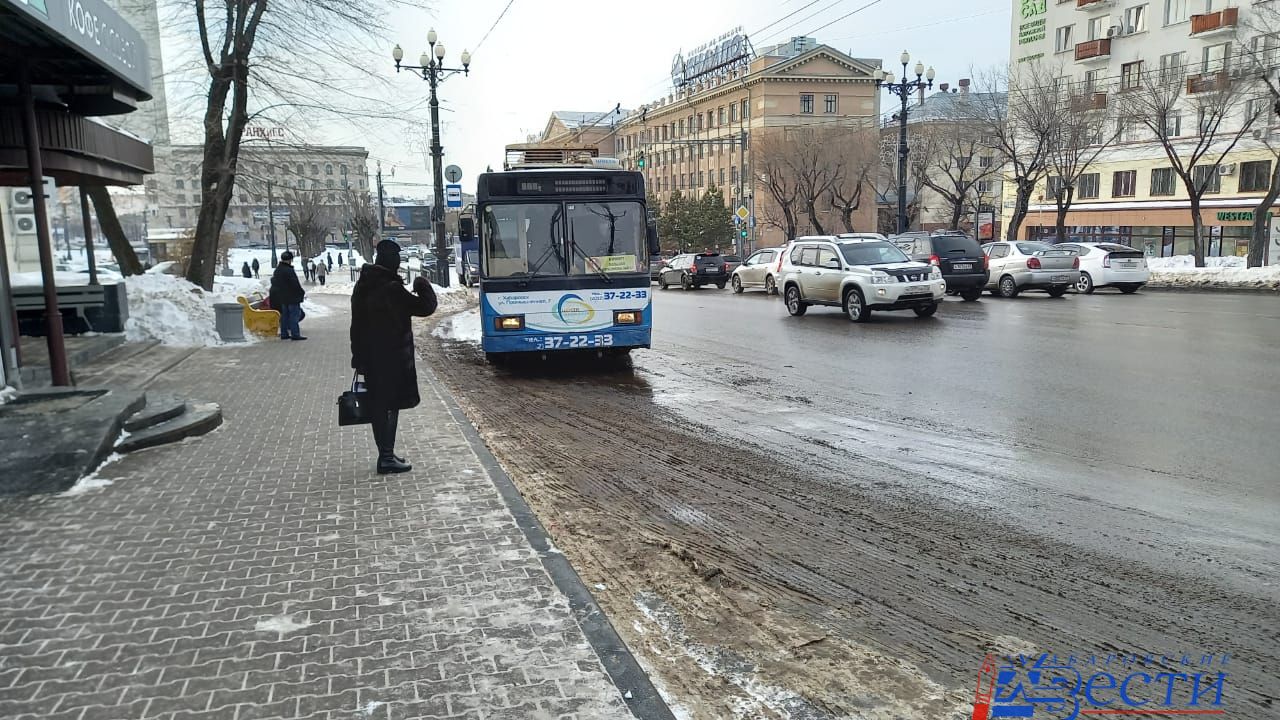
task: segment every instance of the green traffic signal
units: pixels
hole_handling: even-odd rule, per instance
[[[748,231],[746,230],[741,230],[740,233],[740,237],[744,239],[748,238]]]
[[[639,169],[644,169],[646,165],[646,160],[645,155],[642,153],[638,155],[637,164]]]

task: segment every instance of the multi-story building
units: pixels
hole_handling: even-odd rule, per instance
[[[236,183],[223,231],[232,234],[239,244],[265,241],[268,229],[267,215],[269,200],[278,216],[287,210],[291,199],[301,193],[315,193],[337,222],[341,221],[345,191],[370,192],[367,164],[368,153],[365,148],[348,146],[294,146],[246,143],[241,146]],[[152,228],[186,228],[195,226],[200,204],[200,171],[203,160],[203,147],[198,145],[173,145],[165,161],[166,165],[159,174],[170,186],[156,188],[156,199],[148,220]]]
[[[874,128],[880,106],[875,80],[879,76],[880,60],[858,59],[806,36],[725,62],[722,47],[737,48],[735,35],[711,51],[720,53],[712,63],[690,60],[673,93],[630,112],[615,128],[613,153],[627,167],[640,169],[642,156],[648,191],[664,203],[676,192],[700,194],[710,187],[719,187],[731,208],[747,207],[751,232],[740,250],[779,245],[787,240],[780,229],[767,225],[769,196],[753,163],[753,140],[769,132],[809,126]],[[854,215],[858,229],[872,230],[875,226],[875,205],[871,191]],[[689,67],[710,67],[696,75]]]
[[[1275,157],[1259,139],[1274,129],[1274,113],[1259,110],[1272,102],[1261,97],[1250,99],[1248,66],[1256,56],[1253,50],[1265,47],[1272,55],[1275,42],[1249,30],[1260,3],[1228,3],[1217,0],[1026,0],[1014,10],[1010,61],[1014,71],[1035,64],[1060,80],[1093,109],[1126,107],[1126,93],[1142,93],[1150,77],[1178,88],[1180,111],[1168,117],[1168,133],[1190,146],[1200,141],[1195,96],[1229,82],[1241,88],[1219,135],[1233,136],[1248,118],[1260,118],[1220,164],[1217,151],[1206,157],[1203,171],[1210,187],[1202,202],[1208,255],[1234,255],[1246,253],[1253,209],[1264,195]],[[1107,149],[1077,182],[1075,198],[1066,220],[1071,238],[1125,243],[1159,256],[1190,254],[1193,234],[1190,201],[1159,141],[1140,122],[1109,119],[1119,126],[1117,144]],[[1032,195],[1030,210],[1020,232],[1022,238],[1053,235],[1056,209],[1045,180]],[[1004,217],[1007,223],[1013,203],[1012,183],[1005,184]]]

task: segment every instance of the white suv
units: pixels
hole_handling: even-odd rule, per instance
[[[866,321],[873,310],[913,310],[919,318],[933,315],[945,296],[946,284],[938,267],[910,260],[898,247],[889,241],[844,239],[829,236],[799,238],[786,249],[778,285],[789,313],[794,316],[802,316],[810,305],[840,306],[852,322]]]

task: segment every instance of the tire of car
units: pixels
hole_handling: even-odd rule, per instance
[[[866,305],[865,300],[861,292],[857,287],[847,289],[844,295],[842,305],[845,313],[849,320],[853,322],[864,322],[871,316],[871,311]]]
[[[1126,283],[1128,284],[1119,285],[1118,287],[1122,293],[1126,294],[1130,294],[1134,293],[1142,287],[1142,284],[1132,283]]]
[[[727,283],[723,282],[716,282],[716,287],[721,290],[725,289]]]
[[[1079,280],[1076,285],[1077,291],[1086,294],[1093,294],[1095,290],[1094,284],[1090,275],[1086,272],[1081,272]]]
[[[690,277],[686,274],[682,274],[681,279],[681,284],[682,290],[687,291],[691,290],[694,286],[692,282]]]
[[[739,276],[734,275],[731,281],[733,292],[736,294],[743,294],[743,288]]]
[[[666,281],[664,276],[660,275],[658,279],[658,284],[661,290],[667,290],[669,287]]]
[[[914,313],[920,318],[925,318],[933,316],[936,312],[939,305],[938,303],[913,308]]]
[[[765,282],[765,289],[766,295],[775,295],[778,293],[775,280],[772,275],[767,275]]]
[[[1006,275],[1000,279],[998,286],[999,290],[999,295],[1004,298],[1016,298],[1020,291],[1016,284],[1016,282],[1012,276]]]
[[[807,304],[801,299],[798,287],[791,285],[786,288],[785,297],[787,309],[790,315],[795,316],[803,316],[807,310]]]
[[[967,289],[969,290],[964,290],[959,293],[963,300],[969,302],[977,301],[981,297],[982,291],[981,289]]]
[[[1052,287],[1047,290],[1048,295],[1053,298],[1060,298],[1064,296],[1069,288],[1068,286],[1061,286],[1059,287]]]

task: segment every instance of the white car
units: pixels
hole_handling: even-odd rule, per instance
[[[832,236],[798,238],[785,252],[779,286],[789,313],[794,316],[804,315],[810,305],[839,306],[852,322],[865,322],[874,310],[912,310],[919,317],[931,317],[944,299],[946,286],[939,267],[912,261],[894,243],[872,239],[844,239]]]
[[[746,289],[759,288],[764,289],[767,294],[775,294],[776,286],[774,272],[784,248],[766,248],[755,252],[733,270],[730,280],[734,293],[741,293]]]
[[[1135,292],[1148,282],[1150,273],[1145,255],[1141,250],[1119,244],[1082,242],[1057,244],[1053,248],[1069,250],[1079,258],[1080,277],[1076,285],[1077,292],[1089,294],[1102,287],[1114,287],[1127,294]]]

